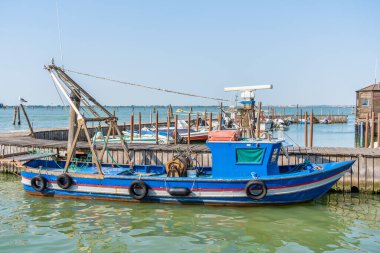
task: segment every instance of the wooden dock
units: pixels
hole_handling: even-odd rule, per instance
[[[356,160],[351,172],[346,174],[335,186],[336,190],[347,192],[358,192],[380,193],[380,149],[358,148],[330,148],[316,147],[312,148],[296,147],[288,147],[289,159],[282,155],[279,160],[279,164],[287,164],[302,163],[306,158],[312,162],[320,163],[351,160]],[[19,169],[23,162],[28,160],[45,157],[50,157],[54,154],[59,157],[64,158],[66,154],[66,146],[67,144],[65,140],[53,140],[33,138],[29,136],[24,132],[19,133],[5,134],[0,134],[0,171],[4,172],[19,173]],[[129,144],[130,156],[135,163],[142,164],[164,164],[172,159],[175,154],[181,150],[191,149],[192,156],[200,166],[211,166],[211,155],[209,150],[206,145],[200,144],[195,145],[181,144],[174,145],[136,144]],[[109,153],[117,163],[121,164],[125,163],[122,149],[120,144],[109,144]],[[86,154],[89,150],[86,142],[78,142],[78,153]],[[103,159],[104,163],[112,163],[110,156],[105,155]],[[36,136],[41,132],[43,131],[36,131]]]

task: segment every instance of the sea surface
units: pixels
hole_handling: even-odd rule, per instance
[[[307,112],[310,114],[312,111],[316,115],[348,115],[348,123],[344,124],[314,124],[314,146],[335,147],[355,147],[355,115],[352,115],[352,107],[326,106],[309,106],[307,107],[274,107],[276,115],[295,115]],[[45,128],[66,128],[68,124],[68,120],[69,108],[61,106],[29,106],[26,109],[34,129]],[[117,107],[106,107],[110,112],[114,112],[119,119],[119,123],[121,124],[130,122],[130,116],[134,111],[135,117],[135,121],[137,124],[137,113],[141,113],[143,122],[155,122],[155,116],[154,111],[158,110],[160,121],[166,121],[167,110],[167,106],[119,106]],[[8,107],[5,109],[0,109],[0,132],[19,131],[29,129],[22,113],[21,114],[21,125],[12,125],[14,107]],[[289,131],[279,132],[274,132],[274,136],[286,139],[289,144],[295,146],[299,145],[304,146],[304,125],[295,124],[290,126]],[[205,111],[212,112],[215,119],[220,111],[219,106],[173,106],[173,112],[181,111],[177,113],[180,119],[187,119],[189,110],[193,111],[192,117],[195,118],[195,113],[199,112],[201,116]],[[264,107],[263,110],[268,110],[268,107]]]
[[[30,253],[59,252],[158,252],[283,252],[380,252],[380,195],[346,194],[329,194],[318,200],[310,203],[282,206],[240,207],[215,207],[190,205],[144,204],[108,201],[63,199],[48,197],[34,197],[24,193],[18,176],[0,174],[0,253],[26,252]]]

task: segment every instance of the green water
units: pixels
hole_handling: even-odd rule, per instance
[[[154,204],[135,204],[120,202],[88,201],[29,196],[23,192],[19,177],[0,175],[0,252],[170,252],[345,252],[380,252],[380,195],[353,195],[331,194],[315,202],[300,205],[244,208],[193,206]]]

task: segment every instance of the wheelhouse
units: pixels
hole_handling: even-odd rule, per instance
[[[254,140],[256,141],[222,142],[209,142],[207,144],[211,151],[212,155],[212,174],[214,178],[245,178],[260,177],[272,175],[276,175],[280,173],[278,163],[278,159],[282,145],[280,140]]]

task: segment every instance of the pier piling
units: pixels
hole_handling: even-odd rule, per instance
[[[212,131],[212,112],[210,112],[209,123],[209,131]]]
[[[26,119],[28,126],[30,130],[30,134],[33,138],[34,136],[35,138],[33,128],[30,122],[29,118],[25,109],[23,105],[24,104],[20,104],[20,106]]]
[[[369,113],[366,114],[365,127],[365,132],[364,143],[364,147],[367,148],[368,148],[368,137],[369,121]]]
[[[192,114],[188,113],[188,122],[187,137],[187,142],[188,146],[190,143],[190,133],[191,125],[190,127],[191,119],[191,115]]]
[[[375,114],[373,111],[371,114],[371,132],[370,147],[373,148],[374,148],[374,142],[375,126]]]
[[[178,136],[178,116],[176,113],[175,117],[174,126],[174,144],[177,144]]]
[[[306,111],[304,116],[305,122],[304,138],[305,140],[304,139],[305,147],[308,147],[308,114]]]
[[[313,122],[314,117],[314,113],[312,112],[310,116],[310,146],[312,149],[313,145],[313,128],[314,120]]]

